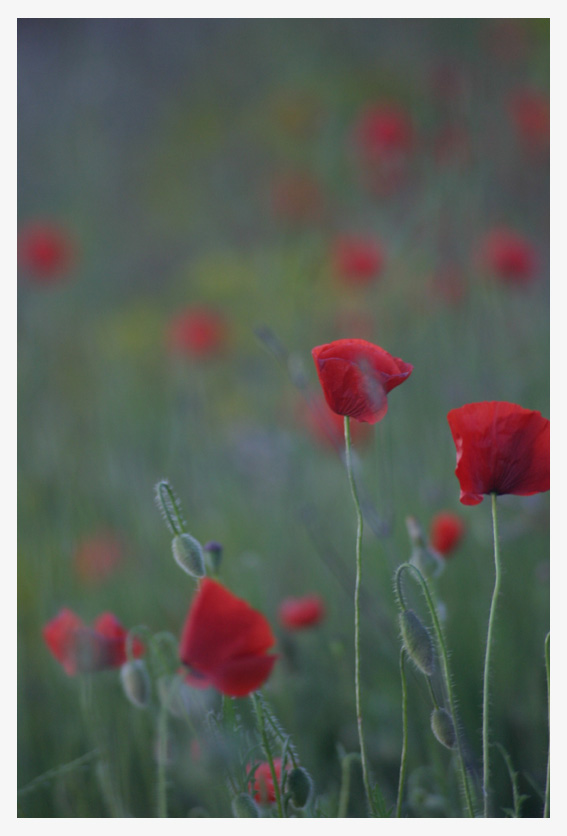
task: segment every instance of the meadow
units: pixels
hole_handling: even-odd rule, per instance
[[[455,448],[446,413],[471,402],[504,401],[549,415],[549,20],[41,20],[18,21],[18,815],[22,817],[94,817],[367,816],[369,812],[360,762],[354,687],[355,510],[346,473],[342,421],[324,403],[311,349],[340,339],[364,339],[414,367],[410,377],[388,396],[388,413],[374,425],[351,420],[354,471],[364,518],[360,604],[360,681],[367,760],[376,794],[372,814],[396,817],[403,733],[398,610],[393,579],[398,565],[416,560],[430,580],[449,653],[460,738],[476,813],[481,816],[483,666],[494,570],[490,496],[477,506],[460,504]],[[543,816],[548,750],[548,704],[544,643],[549,630],[549,493],[498,497],[502,584],[496,615],[491,683],[491,816]],[[274,634],[277,659],[256,700],[274,758],[307,771],[310,791],[306,804],[269,800],[249,766],[266,762],[266,743],[251,700],[185,684],[176,648],[199,583],[177,565],[154,487],[165,479],[173,487],[191,537],[223,547],[203,550],[221,584],[265,616]],[[412,818],[465,816],[456,754],[441,745],[430,730],[431,696],[421,671],[407,663],[407,763],[401,815]],[[144,645],[145,675],[133,687],[143,706],[132,704],[118,666],[81,662],[70,676],[46,645],[43,628],[65,608],[91,626],[101,613],[110,612]],[[407,602],[431,631],[431,619],[418,585],[405,578]],[[431,523],[442,511],[458,522],[454,542],[436,541]],[[281,602],[310,595],[316,603],[303,619],[286,616]],[[164,685],[177,675],[181,690],[164,699]],[[432,683],[438,695],[446,688],[438,669]],[[245,811],[234,802],[242,794],[255,801]],[[124,653],[136,656],[132,634]]]

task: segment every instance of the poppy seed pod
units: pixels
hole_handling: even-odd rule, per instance
[[[302,808],[307,804],[311,791],[313,785],[311,777],[305,769],[301,767],[296,767],[290,771],[287,780],[287,788],[290,794],[291,800],[293,804],[296,808]]]
[[[141,660],[137,659],[125,663],[121,668],[120,674],[122,686],[125,694],[129,701],[135,706],[139,708],[145,708],[149,705],[151,689],[150,681],[145,663]]]
[[[205,565],[203,551],[199,542],[189,534],[183,533],[173,538],[172,545],[172,549],[173,555],[177,563],[185,572],[194,577],[203,577],[205,574]]]
[[[413,610],[404,610],[400,615],[399,620],[403,643],[407,653],[419,670],[423,672],[426,676],[431,676],[434,669],[434,661],[435,655],[434,646],[430,635],[427,629]]]
[[[251,817],[259,817],[259,811],[257,806],[251,796],[245,793],[241,793],[232,800],[232,809],[234,817],[240,818]]]
[[[449,749],[454,749],[456,745],[456,733],[454,724],[451,716],[447,710],[443,708],[438,708],[432,711],[430,722],[433,733],[438,741],[444,746]]]

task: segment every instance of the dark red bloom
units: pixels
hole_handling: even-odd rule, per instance
[[[82,581],[88,584],[94,584],[102,582],[112,575],[122,562],[123,558],[123,548],[119,539],[111,532],[101,531],[101,532],[81,542],[76,549],[73,558],[76,571]]]
[[[264,804],[274,803],[276,799],[273,780],[269,763],[263,761],[256,769],[254,775],[254,779],[249,781],[250,791],[252,792],[257,803]],[[273,762],[274,764],[274,769],[278,783],[281,781],[281,758],[275,758]],[[246,770],[250,771],[251,765],[248,765]]]
[[[237,697],[244,696],[258,689],[270,675],[277,656],[266,653],[274,645],[275,639],[267,619],[219,583],[204,577],[192,603],[182,634],[180,645],[180,659],[190,669],[194,679],[200,680],[202,686],[212,686],[226,695]]]
[[[18,235],[18,263],[20,268],[27,273],[30,279],[40,284],[48,284],[55,283],[60,279],[65,278],[75,261],[75,246],[67,231],[48,220],[30,223],[22,228]]]
[[[387,394],[411,375],[413,366],[391,355],[383,349],[369,342],[359,339],[343,339],[313,348],[312,353],[325,398],[330,408],[339,415],[348,416],[373,425],[384,417],[388,409]]]
[[[532,244],[519,234],[512,230],[503,228],[491,231],[484,239],[481,250],[481,257],[485,267],[503,281],[512,284],[526,284],[535,277],[537,266],[537,259],[536,252]]]
[[[43,627],[44,640],[52,654],[61,664],[68,675],[73,676],[79,673],[99,671],[109,668],[119,667],[127,661],[126,640],[128,633],[112,613],[103,613],[96,620],[92,628],[87,627],[79,617],[69,609],[64,609]],[[136,658],[144,653],[143,645],[136,639],[133,644],[133,653]]]
[[[343,417],[332,411],[322,397],[307,404],[303,404],[300,418],[315,439],[323,446],[337,450],[344,447],[344,424]],[[351,439],[353,444],[364,443],[369,437],[372,431],[369,426],[356,422],[351,427]]]
[[[539,91],[527,89],[514,94],[510,104],[510,111],[512,119],[521,140],[527,151],[531,153],[538,153],[549,149],[550,139],[550,104],[548,96]]]
[[[202,358],[215,354],[224,347],[228,333],[227,324],[223,316],[216,311],[203,307],[196,307],[188,309],[171,320],[168,331],[168,343],[171,350],[178,353],[187,354]]]
[[[325,606],[321,596],[314,594],[310,594],[296,598],[290,597],[281,602],[278,612],[280,621],[283,626],[290,630],[303,629],[317,625],[325,616]]]
[[[375,241],[353,236],[342,236],[334,244],[333,255],[334,269],[339,278],[345,282],[351,284],[366,285],[379,277],[384,265],[384,255],[382,249]]]
[[[456,474],[461,487],[460,501],[467,505],[475,505],[483,501],[483,496],[493,493],[526,496],[550,490],[550,422],[537,411],[528,410],[514,404],[503,402],[482,402],[470,404],[450,411],[447,417],[456,447],[457,457]]]
[[[394,104],[378,104],[366,108],[359,117],[355,127],[355,138],[360,152],[369,161],[378,161],[401,153],[405,154],[411,149],[413,142],[413,130],[411,120],[404,110]]]
[[[457,547],[463,536],[465,531],[465,525],[462,519],[457,515],[451,512],[447,511],[438,513],[432,520],[430,532],[430,538],[431,544],[436,551],[444,557],[448,557],[453,550]]]

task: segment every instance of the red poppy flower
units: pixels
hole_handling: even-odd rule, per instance
[[[312,351],[317,371],[326,401],[330,408],[339,415],[348,416],[373,425],[384,417],[388,409],[387,394],[411,375],[413,366],[391,355],[380,347],[361,339],[343,339],[316,347]]]
[[[512,230],[501,228],[492,231],[484,239],[481,250],[481,257],[485,266],[499,278],[505,282],[513,284],[525,284],[534,278],[537,267],[537,257],[533,245],[522,236]]]
[[[257,803],[264,804],[274,803],[276,799],[273,781],[270,766],[268,762],[262,762],[256,769],[254,775],[254,779],[249,781],[250,791],[254,794],[254,798]],[[281,781],[281,757],[273,759],[274,769],[278,783]],[[248,765],[246,770],[250,771],[251,765]]]
[[[351,284],[366,285],[378,277],[384,265],[384,255],[381,247],[374,241],[353,236],[345,236],[339,238],[335,243],[333,253],[334,268],[337,275],[345,282]]]
[[[74,554],[74,565],[78,575],[83,582],[89,584],[94,584],[102,582],[112,575],[121,563],[123,559],[123,549],[120,540],[111,532],[104,531],[85,540],[79,544]]]
[[[444,557],[448,557],[453,550],[457,547],[463,536],[465,531],[465,526],[463,520],[457,515],[449,511],[438,513],[433,519],[431,524],[430,537],[431,544],[436,551]]]
[[[258,689],[266,680],[270,674],[277,657],[266,653],[276,642],[269,624],[263,615],[250,607],[246,602],[235,596],[219,583],[208,578],[204,578],[192,603],[183,631],[180,644],[180,659],[190,669],[194,678],[204,687],[212,686],[226,695],[237,697],[244,696]]]
[[[409,152],[413,143],[413,130],[411,122],[406,112],[398,106],[389,104],[378,104],[366,108],[358,118],[355,128],[355,140],[362,155],[369,161],[374,161]]]
[[[227,336],[227,325],[225,320],[218,312],[206,308],[196,307],[187,310],[173,318],[170,323],[168,331],[168,343],[171,350],[178,353],[187,354],[202,358],[215,354],[224,346]]]
[[[517,405],[504,402],[482,402],[470,404],[450,411],[447,416],[457,451],[457,461],[456,474],[461,487],[460,501],[467,505],[475,505],[483,501],[483,496],[493,493],[526,496],[550,490],[550,422],[537,411],[527,410]]]
[[[30,279],[40,284],[50,284],[65,277],[73,265],[75,257],[75,247],[69,235],[64,229],[49,221],[38,221],[27,225],[20,230],[18,237],[18,259],[19,267],[27,273]]]
[[[344,445],[344,424],[343,417],[332,411],[322,397],[307,404],[302,403],[299,419],[307,428],[315,440],[322,446],[336,450],[340,450]],[[370,427],[357,421],[351,427],[351,435],[352,443],[356,445],[362,444],[369,439],[372,431]]]
[[[112,613],[103,613],[96,620],[92,628],[87,627],[77,615],[68,609],[64,609],[43,627],[44,640],[52,654],[61,664],[68,675],[73,676],[79,673],[92,672],[110,668],[119,667],[127,661],[126,646],[127,632]],[[143,645],[136,639],[133,644],[133,653],[136,658],[144,653]]]
[[[280,621],[283,626],[290,630],[302,629],[314,626],[320,622],[325,616],[325,606],[321,597],[315,594],[309,594],[304,596],[296,598],[290,597],[281,602],[278,612]]]
[[[548,96],[536,90],[523,90],[514,95],[510,104],[510,113],[520,138],[527,151],[535,153],[548,150],[550,142],[550,105]]]

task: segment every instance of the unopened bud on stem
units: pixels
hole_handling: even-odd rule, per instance
[[[456,734],[454,724],[451,716],[447,710],[443,708],[436,708],[431,715],[431,728],[438,741],[444,746],[449,749],[454,749],[456,745]]]
[[[189,534],[184,533],[176,536],[172,542],[172,547],[173,555],[177,563],[185,572],[194,577],[202,577],[205,573],[205,567],[203,551],[199,542]]]
[[[401,632],[404,646],[409,656],[420,671],[421,671],[427,676],[431,676],[434,669],[434,664],[435,654],[433,642],[427,629],[413,610],[404,610],[400,615],[399,619]]]

